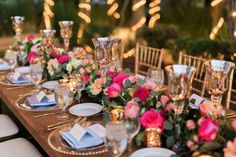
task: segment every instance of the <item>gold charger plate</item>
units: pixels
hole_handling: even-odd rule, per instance
[[[78,155],[82,156],[95,155],[101,154],[107,152],[107,151],[106,147],[104,143],[101,145],[96,146],[87,148],[79,149],[75,149],[69,146],[63,138],[62,140],[61,133],[70,130],[73,126],[75,124],[68,124],[68,125],[57,129],[51,132],[49,136],[48,137],[48,143],[52,149],[53,149],[58,152],[69,155]],[[99,123],[103,125],[103,126],[105,125],[100,122],[92,121],[87,121],[91,124]]]
[[[27,94],[26,94],[21,97],[19,97],[16,101],[16,106],[21,109],[23,110],[35,112],[39,112],[50,111],[57,110],[59,109],[57,105],[49,107],[36,108],[32,108],[28,102],[27,99],[27,97],[31,96],[31,93]]]

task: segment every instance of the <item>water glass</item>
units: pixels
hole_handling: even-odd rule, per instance
[[[15,68],[17,65],[17,56],[15,54],[11,54],[11,56],[9,56],[6,60],[8,63],[11,69],[11,73],[13,73]]]
[[[108,152],[114,157],[120,157],[124,152],[127,146],[127,134],[125,126],[123,123],[115,122],[108,122],[106,125],[106,138],[105,142]]]
[[[71,90],[69,86],[68,85],[60,84],[55,88],[55,99],[57,103],[59,109],[63,110],[62,111],[60,115],[58,117],[59,120],[68,120],[69,118],[69,116],[66,112],[65,114],[65,110],[73,101],[73,95]]]
[[[78,94],[78,103],[80,103],[80,99],[82,95],[81,93],[84,89],[85,88],[85,84],[82,82],[76,82],[75,86],[75,90]]]
[[[152,81],[152,82],[156,83],[157,87],[160,88],[164,83],[164,73],[163,69],[155,68],[149,68],[148,70],[148,74],[147,76],[148,80]]]
[[[37,63],[35,64],[30,64],[29,71],[30,77],[33,84],[35,85],[36,91],[39,91],[40,90],[40,86],[39,86],[41,79],[42,81],[43,73],[43,68],[41,64]]]

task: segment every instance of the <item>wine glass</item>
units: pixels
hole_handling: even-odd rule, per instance
[[[41,63],[38,58],[34,58],[36,59],[32,59],[30,62],[29,72],[31,80],[35,86],[35,88],[34,92],[36,92],[40,91],[41,86],[39,85],[41,80],[42,80],[43,74],[43,67]]]
[[[72,21],[59,21],[60,28],[60,32],[62,39],[63,37],[64,42],[64,46],[66,51],[70,50],[69,49],[70,39],[72,36],[72,29],[74,22]]]
[[[125,125],[128,137],[128,151],[131,151],[132,142],[133,138],[137,135],[140,129],[140,123],[138,115],[137,117],[133,118],[131,118],[125,117],[124,124]]]
[[[15,53],[13,52],[6,58],[6,62],[7,60],[9,67],[10,65],[11,73],[12,75],[14,72],[14,70],[17,65],[17,57]]]
[[[55,99],[57,103],[59,109],[63,110],[62,111],[60,115],[58,117],[59,120],[68,120],[69,118],[69,116],[66,112],[65,114],[65,109],[72,103],[73,99],[73,95],[71,90],[69,86],[64,84],[59,84],[55,89]]]
[[[78,103],[80,103],[81,98],[82,94],[80,93],[84,90],[85,86],[85,83],[78,81],[80,82],[76,82],[75,86],[74,90],[75,88],[75,90],[78,94]]]
[[[148,70],[147,79],[155,83],[156,84],[158,89],[162,87],[161,86],[164,84],[164,73],[163,69],[155,68],[149,68]]]
[[[119,122],[108,122],[105,127],[106,127],[106,137],[105,142],[108,152],[110,152],[112,156],[116,157],[120,157],[124,152],[127,146],[127,134],[126,129],[124,124]]]

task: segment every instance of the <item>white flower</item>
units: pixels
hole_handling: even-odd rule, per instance
[[[57,72],[59,68],[59,64],[57,60],[58,59],[50,59],[48,63],[48,64],[47,68],[50,75],[51,76],[56,72]]]
[[[77,68],[81,63],[81,61],[77,59],[73,58],[72,58],[68,64],[67,63],[66,70],[69,72],[67,73],[71,73],[72,70]]]

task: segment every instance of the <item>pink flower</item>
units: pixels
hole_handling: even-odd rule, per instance
[[[123,82],[127,77],[128,79],[129,75],[125,73],[120,73],[122,74],[119,74],[113,78],[113,83],[118,83],[121,87]]]
[[[34,35],[28,35],[27,38],[28,41],[31,41],[35,38]]]
[[[150,92],[144,87],[140,87],[134,92],[133,97],[137,97],[138,98],[142,101],[144,101],[150,96]]]
[[[195,122],[192,120],[188,120],[186,123],[186,128],[187,126],[188,130],[192,130],[195,129]]]
[[[166,106],[166,110],[169,111],[174,110],[174,104],[172,103],[168,103]]]
[[[145,84],[143,84],[143,87],[148,88],[146,89],[152,90],[152,91],[156,89],[157,86],[156,83],[153,82],[149,80],[146,80]]]
[[[84,68],[80,68],[80,71],[79,69],[80,74],[81,74],[85,73],[85,69]]]
[[[89,81],[90,77],[89,75],[82,75],[84,74],[80,75],[80,77],[81,77],[83,82],[86,83]]]
[[[191,151],[195,151],[198,147],[199,146],[192,141],[193,140],[188,140],[186,146],[187,144],[187,146]]]
[[[201,112],[202,116],[209,117],[215,117],[216,118],[218,114],[219,111],[216,110],[213,105],[207,102],[203,102],[200,106],[199,110],[200,108],[200,114]]]
[[[150,110],[145,112],[142,116],[140,120],[142,125],[144,128],[153,127],[158,128],[162,128],[164,123],[164,119],[161,114],[161,113],[156,112],[154,109],[152,109]]]
[[[51,51],[50,56],[53,58],[59,58],[60,57],[60,53],[54,48],[53,47],[49,47],[50,51]]]
[[[161,103],[166,104],[169,100],[170,98],[168,96],[164,95],[162,95],[160,99]]]
[[[78,59],[84,59],[86,55],[86,51],[81,47],[76,47],[75,49],[74,47],[73,53],[74,57]]]
[[[236,131],[236,119],[234,119],[231,123],[233,129]]]
[[[102,87],[106,80],[107,79],[100,77],[102,78],[98,78],[93,82],[95,83],[93,83],[89,86],[90,90],[90,91],[93,95],[97,95],[102,92]]]
[[[58,59],[59,64],[62,64],[70,61],[70,57],[67,55],[62,55],[64,56],[60,56]]]
[[[132,119],[137,117],[138,115],[139,110],[139,106],[138,103],[137,103],[133,101],[130,102],[129,101],[125,107],[125,112],[124,110],[125,115],[127,118],[131,118]]]
[[[30,63],[34,63],[33,62],[37,55],[36,52],[32,51],[31,51],[27,57],[27,61]]]
[[[121,92],[122,90],[121,86],[117,83],[113,83],[109,85],[105,90],[105,94],[106,94],[113,98],[118,96]]]
[[[105,73],[112,78],[115,78],[113,77],[117,76],[117,72],[114,72],[109,70]]]
[[[132,83],[130,84],[135,84],[137,82],[137,78],[134,76],[132,75],[130,76],[126,79],[124,79],[122,84],[123,84],[124,87],[128,86],[126,84],[126,80],[128,80]]]
[[[34,44],[31,48],[31,51],[36,52],[38,52],[40,49],[41,44],[40,43],[35,45]]]
[[[219,127],[216,121],[209,118],[206,118],[200,121],[200,126],[198,131],[198,135],[202,141],[206,141],[209,142],[214,140],[215,139],[219,129]]]
[[[228,141],[227,144],[226,149],[225,147],[223,151],[225,152],[224,153],[224,157],[235,157],[236,155],[236,139],[235,137],[233,141]]]

